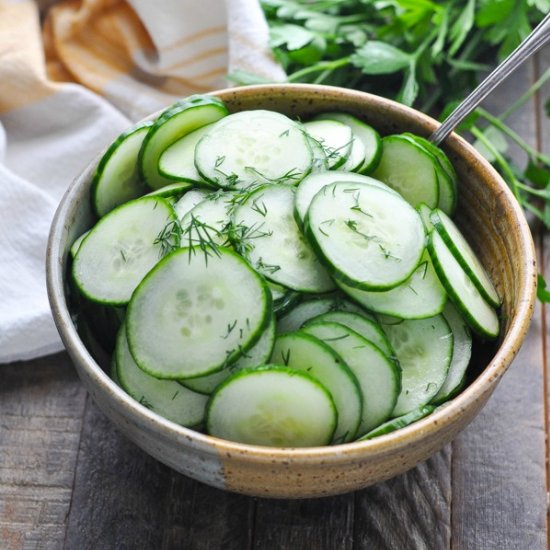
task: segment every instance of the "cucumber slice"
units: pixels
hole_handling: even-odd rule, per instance
[[[348,172],[336,171],[321,171],[316,173],[306,176],[298,186],[296,191],[294,208],[296,218],[299,224],[303,225],[309,207],[314,196],[324,187],[328,185],[343,181],[355,183],[355,182],[369,184],[389,190],[395,194],[393,190],[381,182],[370,177]]]
[[[194,95],[176,103],[162,113],[150,128],[143,142],[138,159],[139,171],[144,181],[153,189],[157,189],[173,182],[174,178],[169,178],[159,172],[159,159],[165,150],[181,138],[202,127],[217,121],[229,114],[222,101],[212,96],[200,95]]]
[[[455,258],[484,298],[494,307],[500,307],[501,301],[496,290],[479,259],[461,232],[451,219],[441,209],[434,209],[430,215],[430,219],[439,234]]]
[[[80,246],[85,238],[87,237],[91,230],[87,230],[76,239],[73,243],[70,248],[70,254],[73,260],[76,256],[77,253],[80,248]]]
[[[93,210],[98,217],[102,217],[116,207],[130,200],[137,198],[146,192],[146,188],[139,176],[137,165],[137,158],[144,139],[153,122],[148,121],[136,125],[119,136],[109,147],[98,164],[92,181],[91,194]]]
[[[198,142],[210,129],[214,123],[211,123],[199,128],[184,136],[174,143],[169,146],[160,156],[158,163],[158,171],[160,175],[169,179],[194,183],[204,183],[204,179],[200,175],[194,163],[195,149]]]
[[[453,342],[454,342],[452,359],[446,379],[439,391],[432,400],[432,404],[441,404],[456,395],[463,385],[465,378],[465,374],[471,358],[472,348],[472,338],[470,329],[454,306],[448,302],[443,313],[453,333]]]
[[[303,331],[320,339],[339,354],[357,378],[363,398],[363,412],[358,434],[362,435],[389,418],[396,402],[400,387],[400,377],[398,368],[394,362],[387,358],[380,349],[351,329],[343,325],[329,322],[305,325]]]
[[[445,318],[441,314],[428,319],[414,320],[405,320],[401,323],[393,325],[382,325],[395,352],[401,366],[401,391],[394,410],[391,416],[400,416],[429,403],[438,392],[446,379],[453,352],[453,334]]]
[[[147,194],[146,196],[160,196],[164,198],[171,198],[179,200],[184,194],[192,188],[192,184],[188,182],[178,182],[169,184]]]
[[[360,307],[340,296],[332,296],[324,298],[316,298],[304,301],[297,304],[288,312],[281,316],[277,324],[277,332],[281,333],[295,331],[301,328],[307,321],[325,313],[333,311],[345,311],[357,313],[371,319],[374,319]]]
[[[316,379],[330,392],[338,412],[338,423],[331,443],[341,443],[353,440],[362,417],[362,396],[357,379],[350,369],[332,349],[314,336],[299,331],[280,335],[276,339],[271,358],[270,363],[284,366],[306,372]]]
[[[114,383],[120,387],[121,386],[119,377],[118,376],[116,360],[115,356],[113,355],[111,359],[111,362],[109,374]]]
[[[353,330],[374,344],[389,358],[393,358],[395,354],[385,334],[379,324],[371,319],[362,314],[343,311],[331,311],[315,317],[309,321],[304,325],[311,324],[329,322],[334,322],[345,326]]]
[[[440,194],[438,206],[449,215],[453,214],[456,208],[458,195],[457,186],[458,178],[454,168],[444,151],[423,137],[413,134],[407,133],[402,134],[415,140],[418,144],[422,146],[435,157],[444,174],[439,177],[440,189]]]
[[[133,295],[127,311],[127,335],[131,352],[138,365],[146,372],[159,378],[176,379],[197,377],[221,370],[249,350],[258,340],[270,320],[271,296],[264,280],[238,255],[226,248],[193,247],[178,249],[162,260],[143,280]]]
[[[128,303],[134,290],[146,274],[159,260],[166,251],[179,245],[179,233],[173,230],[177,221],[173,208],[162,197],[144,197],[124,204],[103,217],[93,228],[90,233],[83,241],[75,257],[72,269],[74,279],[81,293],[90,300],[106,304],[121,305]]]
[[[380,136],[377,131],[367,124],[355,117],[347,113],[327,112],[316,116],[314,120],[335,120],[343,123],[350,127],[354,135],[363,143],[365,150],[365,158],[362,165],[359,169],[359,172],[365,174],[373,171],[379,163],[382,152],[382,142]]]
[[[313,160],[312,163],[312,173],[329,170],[329,166],[327,156],[320,142],[315,139],[306,133],[307,140],[312,151]]]
[[[181,380],[180,383],[186,387],[192,390],[200,393],[209,395],[226,379],[233,373],[246,368],[250,368],[265,364],[270,358],[275,339],[275,320],[273,316],[268,326],[254,346],[249,350],[234,363],[220,371],[206,376]]]
[[[118,333],[115,353],[118,377],[121,386],[128,394],[142,405],[165,418],[183,426],[194,427],[203,423],[206,409],[207,397],[183,387],[175,381],[158,379],[142,371],[135,362],[130,352],[127,341],[125,326],[123,325]]]
[[[284,115],[272,111],[256,110],[232,114],[220,121],[208,131],[198,143],[195,150],[195,164],[199,172],[206,180],[219,187],[244,189],[259,183],[297,184],[312,168],[313,156],[307,137],[299,125]]]
[[[303,372],[283,367],[270,366],[262,368],[240,371],[221,384],[211,397],[207,409],[207,431],[211,435],[229,440],[247,444],[281,447],[304,447],[326,445],[330,443],[337,424],[337,411],[330,393],[314,378]]]
[[[386,314],[404,319],[418,319],[430,317],[441,313],[447,300],[447,293],[440,282],[430,259],[429,254],[425,251],[419,265],[408,279],[399,285],[387,291],[374,292],[358,289],[339,283],[340,288],[353,299],[369,310],[378,313]]]
[[[400,193],[411,205],[415,207],[422,202],[426,203],[430,208],[436,207],[439,200],[439,186],[437,174],[437,161],[433,155],[403,135],[393,135],[382,138],[382,155],[377,169],[372,173],[373,177],[382,181]]]
[[[366,152],[365,147],[362,141],[352,132],[352,144],[350,154],[345,163],[339,168],[343,171],[353,172],[357,172],[361,169],[363,165],[365,160]]]
[[[417,208],[417,210],[421,218],[427,235],[433,230],[434,226],[430,219],[430,215],[432,211],[425,203],[420,203]]]
[[[174,208],[178,219],[181,220],[197,205],[208,197],[209,192],[203,189],[192,189],[188,191],[175,203]]]
[[[382,424],[362,437],[357,441],[362,441],[367,440],[387,434],[408,426],[432,413],[436,408],[430,405],[425,405],[402,416],[390,420]]]
[[[489,339],[497,338],[499,331],[499,320],[494,310],[486,301],[458,262],[437,231],[432,231],[428,243],[428,248],[434,267],[439,278],[450,297],[472,329],[480,336]]]
[[[351,128],[345,124],[332,120],[314,120],[309,122],[304,123],[303,126],[309,135],[319,142],[324,149],[328,162],[329,169],[336,169],[344,165],[352,152],[353,134]]]
[[[253,192],[235,210],[233,217],[233,242],[235,249],[245,257],[256,270],[272,281],[291,289],[306,292],[325,292],[334,289],[334,283],[318,260],[314,252],[300,231],[293,217],[294,189],[288,186],[265,185]]]
[[[348,285],[367,290],[386,290],[396,286],[410,277],[420,261],[424,248],[425,232],[419,215],[407,202],[396,194],[374,186],[361,183],[342,182],[323,187],[315,196],[309,208],[306,220],[306,231],[319,255],[332,272],[334,278]]]

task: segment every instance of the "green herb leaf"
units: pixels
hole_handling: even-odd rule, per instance
[[[547,284],[543,276],[539,272],[537,279],[537,298],[543,303],[550,303],[550,292],[547,288]]]
[[[386,43],[377,41],[370,41],[356,51],[356,52],[351,58],[351,63],[360,68],[363,73],[372,75],[383,74],[388,74],[398,72],[410,66],[411,56],[399,49]]]

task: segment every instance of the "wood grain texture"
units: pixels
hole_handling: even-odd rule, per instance
[[[452,539],[454,548],[480,550],[494,548],[505,549],[528,548],[532,550],[546,547],[546,497],[544,416],[541,318],[541,309],[538,304],[531,329],[522,349],[487,405],[473,423],[453,442],[452,471],[453,502],[452,509]],[[522,68],[498,90],[486,106],[497,115],[526,90],[533,79],[533,65]],[[507,121],[529,142],[535,145],[535,109],[532,101]],[[525,162],[515,148],[510,153],[521,163]]]
[[[118,432],[90,399],[85,412],[72,504],[68,522],[66,548],[83,550],[99,548],[160,549],[183,548],[210,549],[221,548],[238,550],[250,547],[254,500],[213,489],[176,473],[147,455]]]
[[[0,385],[0,546],[3,550],[20,549],[57,549],[62,547],[66,528],[66,519],[70,504],[86,394],[65,354],[59,354],[38,360],[0,366],[2,381]]]
[[[441,451],[405,474],[356,493],[356,502],[354,536],[354,549],[398,550],[409,549],[444,550],[450,548],[451,534],[451,447],[448,445]]]

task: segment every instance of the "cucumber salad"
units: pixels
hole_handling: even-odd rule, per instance
[[[373,438],[406,426],[422,418],[453,397],[464,385],[474,338],[489,340],[498,337],[500,298],[484,268],[452,218],[457,202],[457,174],[444,152],[421,137],[407,133],[380,137],[376,130],[349,113],[325,112],[308,121],[294,120],[276,111],[254,110],[233,113],[216,97],[201,95],[178,101],[153,121],[137,124],[114,141],[99,161],[92,184],[91,201],[98,222],[71,246],[70,280],[77,305],[76,323],[90,350],[109,354],[112,378],[140,404],[178,424],[239,443],[285,447],[320,446]]]

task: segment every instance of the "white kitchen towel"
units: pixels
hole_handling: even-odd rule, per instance
[[[225,76],[229,70],[247,70],[277,81],[284,78],[284,73],[271,57],[267,43],[268,29],[257,0],[72,0],[54,3],[44,0],[39,4],[30,0],[0,0],[0,363],[41,356],[62,349],[50,312],[45,287],[45,253],[49,226],[60,198],[72,180],[105,145],[133,122],[191,93],[203,92],[227,86]]]

